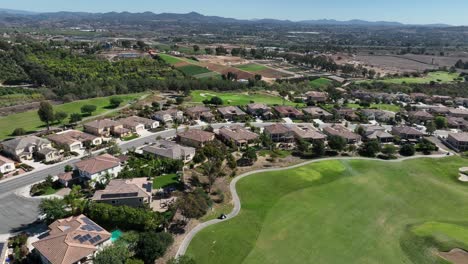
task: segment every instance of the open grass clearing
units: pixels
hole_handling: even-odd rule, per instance
[[[270,105],[282,105],[283,101],[281,97],[260,92],[218,92],[210,91],[196,90],[191,92],[192,101],[190,102],[199,104],[206,100],[216,96],[222,98],[224,105],[246,105],[252,102],[259,103],[264,103]],[[285,104],[294,106],[298,104],[289,101],[285,101]]]
[[[179,176],[176,175],[178,174],[173,173],[175,174],[168,174],[160,176],[155,177],[153,180],[153,188],[156,189],[172,187],[177,188],[180,184],[179,180]]]
[[[392,78],[375,80],[371,80],[361,81],[361,83],[365,82],[369,83],[376,82],[380,82],[394,84],[429,84],[430,82],[441,83],[450,83],[455,82],[458,77],[459,79],[459,73],[452,73],[440,71],[435,72],[431,72],[426,75],[428,76],[420,77],[414,77],[396,78]]]
[[[456,180],[458,168],[465,164],[467,160],[457,157],[440,159],[421,159],[390,163],[381,161],[347,160],[324,161],[289,170],[254,174],[239,181],[237,187],[243,207],[235,218],[207,228],[195,236],[186,254],[193,257],[199,263],[231,263],[235,264],[290,263],[329,263],[446,263],[438,255],[437,245],[414,232],[411,227],[429,222],[450,223],[456,225],[458,239],[464,239],[468,231],[466,227],[468,213],[466,202],[468,198],[467,187]],[[450,238],[453,226],[443,226],[435,229]],[[464,244],[451,239],[451,246],[464,248]],[[423,226],[423,231],[430,234],[435,228]]]
[[[267,69],[267,67],[263,65],[252,63],[248,64],[245,64],[236,66],[236,68],[246,71],[250,72],[254,72],[254,73],[259,71]]]
[[[309,82],[310,87],[316,90],[320,90],[324,89],[333,84],[333,83],[334,82],[329,79],[321,77],[321,78],[316,79]]]
[[[22,128],[28,131],[35,131],[44,128],[44,125],[39,118],[36,110],[15,114],[4,117],[0,117],[0,139],[7,138],[17,128]],[[122,106],[140,98],[145,94],[137,93],[136,94],[120,95],[105,97],[94,98],[72,102],[54,106],[54,111],[62,111],[68,113],[69,115],[73,113],[81,113],[81,107],[84,105],[93,105],[97,106],[97,110],[92,115],[99,115],[111,111],[109,100],[112,97],[118,97],[123,99]],[[68,119],[63,122],[68,123]]]
[[[189,76],[195,76],[201,74],[210,73],[211,71],[203,67],[195,65],[188,65],[186,66],[178,67],[178,70],[182,71],[185,74]]]

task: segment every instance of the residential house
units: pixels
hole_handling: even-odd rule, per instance
[[[35,153],[37,159],[43,161],[47,163],[51,163],[56,162],[62,159],[63,157],[57,149],[50,147],[45,147],[47,148],[43,148]]]
[[[247,114],[238,107],[236,106],[227,106],[225,107],[219,107],[217,110],[221,115],[224,119],[231,120],[238,119],[236,118],[241,118],[247,115]]]
[[[78,183],[80,179],[79,174],[77,171],[72,171],[68,172],[64,172],[57,175],[58,179],[58,180],[63,186],[67,187],[71,187],[72,184],[77,183]]]
[[[381,143],[386,143],[393,142],[394,138],[394,136],[388,132],[387,131],[384,127],[380,126],[370,125],[372,126],[363,126],[366,140],[377,140]]]
[[[349,121],[356,121],[360,119],[358,115],[357,115],[355,110],[350,108],[340,108],[342,109],[338,109],[337,112],[340,117]]]
[[[59,147],[68,151],[76,152],[83,149],[86,146],[96,146],[102,144],[102,138],[94,135],[75,130],[69,130],[61,132],[47,136],[48,139]]]
[[[47,235],[41,239],[31,244],[40,255],[41,262],[44,264],[72,264],[91,263],[95,254],[106,246],[111,244],[111,234],[84,215],[80,215],[58,220],[49,225],[49,231]]]
[[[131,179],[115,179],[111,180],[104,190],[99,190],[94,193],[92,200],[96,202],[107,203],[113,205],[122,205],[134,207],[141,207],[152,202],[152,181],[147,178],[135,178]]]
[[[9,159],[5,157],[0,155],[0,174],[6,174],[11,172],[15,170],[15,163],[14,161]]]
[[[463,118],[459,117],[449,117],[451,116],[447,117],[447,123],[449,128],[453,128],[462,130],[463,131],[468,131],[468,121]]]
[[[376,109],[363,109],[359,112],[369,120],[374,120],[380,122],[389,122],[390,120],[394,120],[396,115],[394,112]]]
[[[425,134],[422,132],[412,127],[406,126],[394,126],[392,129],[392,134],[396,136],[400,137],[400,139],[409,140],[420,140]]]
[[[428,98],[429,100],[429,96],[423,93],[410,93],[410,96],[413,101],[420,102],[425,102]]]
[[[152,118],[155,120],[166,123],[171,123],[175,121],[183,121],[184,117],[183,112],[175,108],[172,108],[170,109],[159,111],[153,114]]]
[[[276,106],[272,108],[275,110],[276,114],[277,112],[278,117],[285,118],[285,117],[293,119],[302,119],[304,116],[304,114],[299,110],[291,106]]]
[[[449,104],[452,100],[453,98],[449,96],[443,96],[437,95],[433,95],[431,98],[432,102],[435,103]]]
[[[309,116],[313,119],[328,120],[332,120],[333,118],[333,114],[330,113],[323,109],[319,107],[306,107],[308,108],[304,108],[303,111],[305,114]]]
[[[451,133],[449,134],[446,142],[454,149],[457,151],[468,151],[468,133],[464,132],[462,133]]]
[[[203,147],[206,143],[213,141],[215,138],[215,134],[211,132],[201,130],[197,129],[192,129],[187,131],[179,133],[178,133],[177,137],[179,142],[184,145],[197,148],[199,147]]]
[[[150,146],[146,146],[142,148],[143,153],[153,155],[157,157],[166,158],[170,159],[181,160],[185,163],[191,161],[195,155],[197,149],[190,147],[182,146],[174,142],[165,140],[159,140]]]
[[[130,133],[143,134],[141,133],[145,131],[145,125],[134,118],[130,117],[126,118],[120,119],[117,121],[122,124],[124,129],[127,129],[132,132]]]
[[[271,138],[273,142],[284,142],[288,143],[293,142],[295,137],[293,132],[289,127],[284,124],[282,124],[276,123],[265,127],[264,129],[264,133]]]
[[[307,101],[315,103],[325,103],[328,99],[328,93],[324,92],[315,91],[311,91],[306,93]]]
[[[191,118],[194,120],[203,120],[207,122],[211,122],[214,118],[215,117],[210,108],[203,106],[194,106],[196,107],[187,108],[186,110],[186,114]]]
[[[303,124],[305,125],[300,124],[302,125],[291,125],[290,128],[294,135],[296,139],[306,140],[307,141],[312,142],[325,141],[327,137],[326,135],[316,129],[313,125],[309,124]]]
[[[334,125],[324,127],[323,130],[324,133],[329,136],[338,136],[344,138],[347,142],[349,144],[353,144],[360,143],[361,141],[361,136],[357,134],[352,132],[342,125],[338,124],[332,124]]]
[[[19,161],[22,160],[31,160],[39,151],[48,150],[52,150],[53,148],[51,143],[49,140],[35,136],[28,136],[9,140],[1,143],[1,145],[5,154]],[[58,154],[57,152],[53,154]]]
[[[271,119],[273,116],[272,109],[268,105],[261,103],[253,103],[247,105],[247,111],[250,115],[263,118],[264,119]]]
[[[104,154],[99,156],[83,160],[78,162],[74,164],[75,168],[78,172],[80,177],[84,180],[88,180],[97,181],[101,182],[106,179],[108,174],[111,178],[115,178],[122,169],[121,164],[119,159],[108,154]]]
[[[454,117],[468,118],[468,111],[467,109],[457,108],[449,108],[449,112],[448,115]]]
[[[429,108],[429,112],[437,116],[445,116],[449,114],[449,108],[445,106],[437,106]]]
[[[132,132],[128,129],[124,128],[123,124],[119,122],[109,119],[101,119],[99,120],[95,120],[84,124],[84,131],[93,135],[101,137],[108,137],[112,136],[121,137],[129,136]]]
[[[220,137],[224,142],[228,143],[232,143],[236,146],[238,147],[242,147],[247,146],[252,143],[259,138],[259,135],[249,130],[242,126],[238,125],[232,125],[234,126],[226,127],[222,127],[218,132]]]
[[[133,122],[137,123],[142,124],[144,125],[144,129],[150,130],[158,128],[160,124],[159,123],[158,121],[151,119],[138,116],[131,116],[118,120],[123,123],[123,124],[125,128],[125,122]]]
[[[408,116],[410,121],[414,123],[426,123],[426,122],[434,120],[434,116],[428,112],[424,111],[412,111],[414,112],[409,112]]]

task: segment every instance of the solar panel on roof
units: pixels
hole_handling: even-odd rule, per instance
[[[78,235],[76,236],[72,239],[77,240],[82,237],[81,236],[81,235]]]
[[[96,226],[96,231],[100,232],[103,231],[104,231],[104,229],[98,226]]]
[[[103,238],[99,235],[98,235],[94,237],[97,241],[101,240]]]
[[[91,237],[91,235],[87,234],[83,237],[83,238],[87,240],[89,240]]]
[[[82,237],[78,239],[80,243],[82,243],[86,241],[86,239],[85,239]]]

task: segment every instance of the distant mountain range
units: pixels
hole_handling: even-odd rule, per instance
[[[167,13],[162,13],[158,14],[151,12],[136,13],[124,12],[91,13],[85,12],[54,12],[42,13],[18,10],[4,9],[0,9],[0,18],[4,21],[8,18],[14,17],[16,21],[46,21],[51,20],[55,21],[82,22],[91,22],[95,21],[104,22],[139,23],[137,22],[161,21],[168,22],[172,21],[177,22],[182,22],[214,23],[248,23],[292,25],[319,25],[342,26],[387,26],[391,27],[414,26],[437,27],[449,27],[452,25],[442,24],[428,24],[422,25],[406,24],[398,22],[376,21],[375,22],[355,19],[354,20],[342,21],[331,19],[308,20],[298,21],[271,19],[254,19],[250,20],[230,18],[215,16],[207,16],[194,12],[185,14]]]

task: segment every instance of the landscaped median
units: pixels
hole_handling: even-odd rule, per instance
[[[457,181],[459,167],[467,162],[458,156],[438,159],[420,158],[391,162],[360,159],[343,159],[319,161],[303,166],[290,169],[257,173],[237,180],[237,191],[242,203],[242,208],[236,217],[205,228],[196,235],[190,244],[186,255],[193,256],[198,263],[308,263],[312,260],[317,263],[444,263],[438,251],[447,251],[453,248],[466,248],[466,242],[459,239],[468,235],[466,224],[468,213],[464,208],[468,197],[465,186]],[[430,224],[437,218],[437,225]]]

